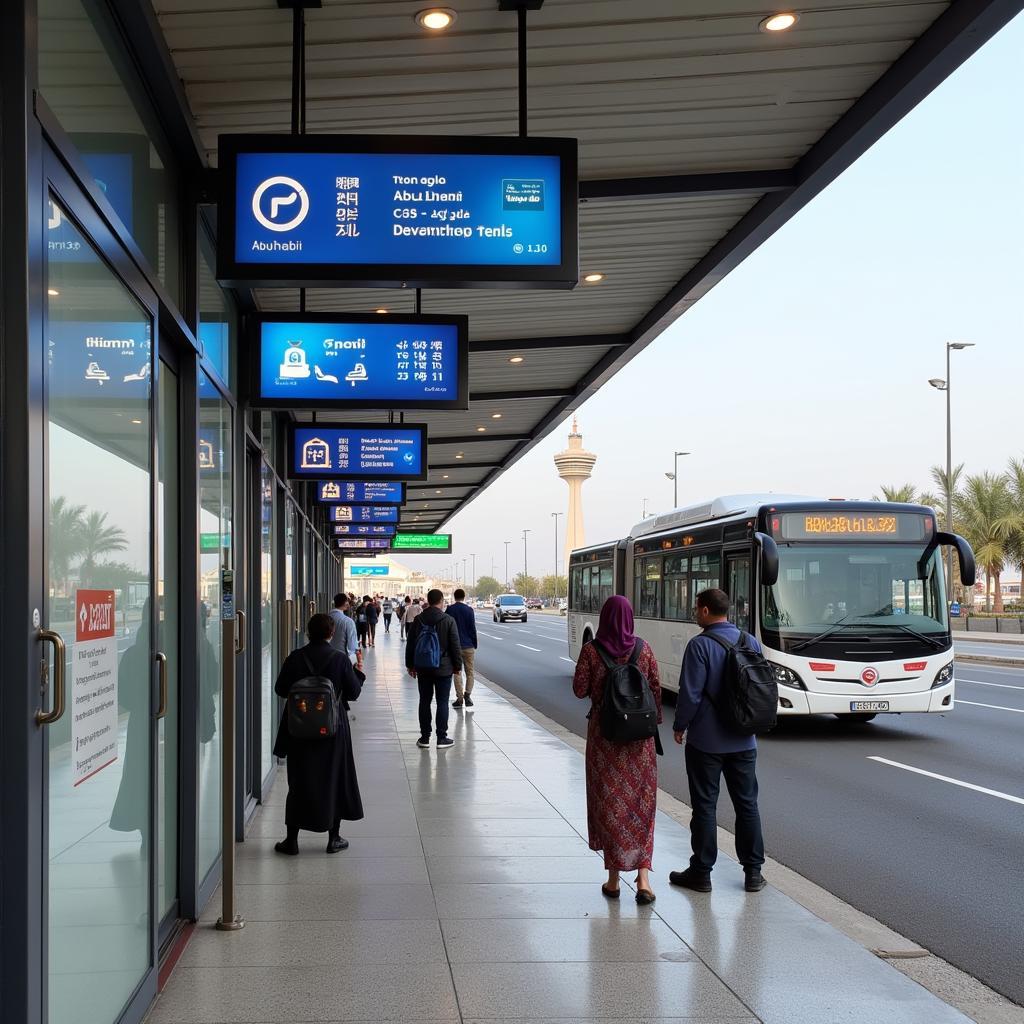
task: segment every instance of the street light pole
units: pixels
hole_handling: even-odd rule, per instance
[[[472,562],[472,587],[475,588],[476,584],[476,570],[475,565],[476,553],[471,554]]]
[[[553,512],[551,514],[554,520],[554,561],[555,575],[556,579],[560,575],[559,571],[558,552],[558,538],[559,518],[565,513]]]
[[[664,474],[668,478],[674,482],[674,489],[673,508],[678,508],[678,458],[681,456],[687,456],[693,453],[686,451],[678,451],[674,453],[674,465],[673,472]]]
[[[509,546],[511,541],[508,540],[504,541],[505,549],[505,584],[506,590],[510,589],[509,568],[508,562],[509,556]]]
[[[523,532],[524,554],[524,587],[528,578],[528,563],[527,540],[527,536],[529,532],[533,532],[529,529],[524,529]],[[530,596],[525,594],[523,596],[525,597]]]

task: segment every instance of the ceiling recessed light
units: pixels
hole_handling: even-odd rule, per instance
[[[386,308],[382,307],[378,308],[374,311],[378,314],[386,314],[390,311]]]
[[[419,26],[432,31],[442,31],[450,27],[456,19],[456,12],[450,8],[430,8],[418,12],[415,16],[415,21]]]
[[[464,453],[460,452],[455,455],[456,460],[460,460],[464,458]]]
[[[443,474],[442,477],[443,479],[447,479],[449,478],[449,474]]]
[[[443,492],[439,489],[438,489],[434,492],[439,495]]]
[[[519,364],[524,361],[524,357],[520,356],[514,356],[510,357],[508,361],[513,364]]]
[[[782,12],[767,17],[760,22],[759,29],[765,32],[779,32],[787,30],[795,25],[800,18],[795,12]]]
[[[501,419],[503,414],[499,412],[500,413],[495,413],[491,414],[491,418],[495,420],[500,419]]]
[[[59,291],[54,288],[47,288],[47,292],[49,296],[59,296]]]
[[[486,427],[484,426],[479,426],[476,428],[477,432],[484,432],[486,431]]]
[[[584,276],[583,280],[587,283],[597,283],[603,280],[605,276],[603,273],[597,272],[591,273]]]
[[[133,419],[132,418],[131,423],[137,425],[141,425],[143,420],[139,419]]]

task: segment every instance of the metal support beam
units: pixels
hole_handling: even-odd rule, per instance
[[[739,196],[746,195],[758,195],[792,189],[797,183],[797,175],[795,167],[754,171],[720,172],[614,179],[600,179],[579,181],[579,198],[581,203],[606,202],[636,199],[673,199],[719,195]]]
[[[531,439],[534,435],[527,433],[491,434],[484,432],[474,434],[448,437],[442,436],[430,438],[431,447],[442,445],[456,445],[460,446],[473,443],[488,442],[509,443]]]
[[[599,335],[561,336],[542,338],[471,341],[469,347],[470,354],[489,352],[517,352],[567,348],[627,346],[630,340],[628,334],[605,334]]]
[[[500,463],[490,462],[478,462],[457,461],[449,463],[430,463],[428,469],[431,473],[436,470],[441,471],[461,470],[466,469],[474,470],[485,469],[492,469]],[[456,483],[451,486],[477,486],[473,483],[466,483],[460,484]]]
[[[560,399],[572,396],[576,390],[572,388],[550,388],[516,392],[509,391],[491,392],[470,392],[470,402],[488,403],[533,400]]]

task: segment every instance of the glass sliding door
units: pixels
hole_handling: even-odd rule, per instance
[[[277,700],[273,688],[281,658],[279,654],[279,630],[275,629],[274,603],[275,571],[277,555],[275,506],[274,499],[276,484],[271,468],[261,458],[260,543],[260,572],[259,587],[260,609],[260,690],[261,724],[260,763],[261,779],[265,781],[272,768],[272,749],[277,723]]]
[[[49,1024],[109,1024],[117,1019],[153,969],[154,741],[155,619],[153,577],[152,399],[154,298],[147,309],[108,264],[57,195],[49,198],[45,305],[47,454],[46,625],[65,640],[64,684],[65,712],[47,727],[47,955]]]

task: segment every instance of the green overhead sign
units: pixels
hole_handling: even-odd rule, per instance
[[[424,553],[450,553],[452,549],[452,534],[399,533],[391,539],[391,547],[393,551]]]

